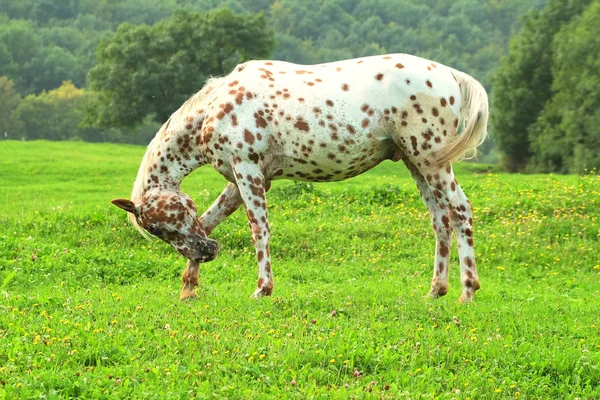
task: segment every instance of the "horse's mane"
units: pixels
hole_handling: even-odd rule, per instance
[[[160,129],[157,134],[148,145],[144,156],[140,165],[131,195],[131,201],[137,206],[138,206],[143,196],[146,182],[149,177],[149,164],[150,166],[155,153],[153,149],[160,140],[161,134],[168,124],[170,120],[170,118]],[[151,239],[151,237],[139,224],[134,214],[129,213],[129,218],[134,227],[147,239]]]
[[[156,148],[162,143],[162,139],[167,133],[167,128],[176,133],[178,132],[178,127],[183,124],[182,118],[190,108],[194,109],[197,108],[199,102],[203,101],[208,94],[215,88],[224,83],[224,79],[220,78],[209,78],[201,90],[192,96],[176,111],[170,117],[161,127],[147,147],[145,154],[140,165],[131,195],[131,201],[137,206],[142,199],[150,173],[149,167],[155,162]],[[135,216],[129,213],[129,219],[134,226],[145,238],[150,239],[151,237],[138,223]]]

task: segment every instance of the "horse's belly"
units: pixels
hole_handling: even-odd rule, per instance
[[[285,150],[282,155],[274,164],[274,179],[288,179],[321,182],[328,182],[344,180],[358,175],[376,166],[382,161],[393,157],[396,147],[390,138],[372,139],[362,142],[343,138],[335,144],[313,141],[298,146],[294,143],[286,143]]]

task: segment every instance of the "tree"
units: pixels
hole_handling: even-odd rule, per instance
[[[21,76],[26,79],[28,86],[27,90],[35,93],[39,93],[45,90],[50,90],[59,87],[64,81],[69,80],[73,81],[75,85],[80,87],[84,85],[86,80],[86,72],[80,59],[64,48],[56,46],[49,46],[41,49],[36,56],[35,56],[21,68]]]
[[[239,0],[239,3],[247,10],[252,13],[257,13],[262,11],[266,13],[274,0]]]
[[[492,74],[506,49],[509,36],[519,31],[521,24],[520,16],[532,8],[541,8],[548,0],[322,0],[314,2],[302,0],[0,0],[0,73],[13,81],[15,90],[23,97],[55,89],[66,79],[78,87],[86,86],[86,77],[95,74],[104,81],[98,102],[89,119],[107,126],[140,121],[139,110],[149,106],[154,118],[163,119],[203,84],[206,75],[226,73],[238,59],[270,57],[270,52],[248,51],[249,55],[242,55],[245,47],[258,48],[265,35],[261,31],[268,26],[274,30],[277,45],[272,57],[293,62],[316,63],[389,52],[416,54],[461,69],[479,79],[488,90],[492,89]],[[175,9],[205,13],[218,7],[226,7],[246,17],[249,25],[255,23],[250,14],[261,11],[265,13],[264,24],[248,35],[243,25],[247,22],[233,23],[233,29],[243,28],[235,56],[215,66],[210,60],[221,57],[220,50],[232,52],[216,38],[230,39],[234,34],[223,35],[212,23],[219,23],[227,30],[226,21],[204,17],[201,22],[175,15]],[[110,137],[117,140],[131,131],[113,129]],[[138,98],[130,102],[119,98],[122,93],[135,93]],[[98,44],[112,33],[114,38],[97,53]],[[114,34],[122,22],[135,25]],[[102,65],[92,74],[88,73],[97,63],[96,53]],[[125,48],[117,51],[119,39]],[[121,118],[116,118],[115,109],[120,109]],[[124,62],[112,62],[122,55]],[[132,102],[140,107],[131,109]],[[563,0],[565,4],[578,0]],[[112,72],[108,64],[117,67]],[[127,83],[124,88],[117,88],[122,83]],[[111,103],[110,110],[103,105]]]
[[[86,60],[77,58],[70,49],[82,48],[85,44],[82,38],[74,34],[73,30],[55,28],[38,30],[30,21],[10,21],[5,25],[0,26],[0,73],[7,76],[15,82],[16,90],[23,95],[40,92],[57,88],[64,80],[71,80],[80,86],[85,84],[86,71],[84,65]]]
[[[41,41],[39,36],[35,30],[34,26],[31,22],[19,20],[17,21],[9,20],[8,23],[0,25],[0,74],[5,75],[15,82],[16,89],[22,94],[26,92],[29,85],[26,78],[22,74],[22,67],[34,57],[38,52],[41,45]]]
[[[525,169],[532,155],[529,134],[529,128],[536,122],[546,103],[552,96],[553,77],[551,68],[553,55],[552,44],[554,35],[575,16],[580,15],[591,0],[551,0],[544,9],[530,14],[521,33],[511,42],[508,54],[502,61],[494,82],[494,90],[492,94],[493,111],[491,115],[491,124],[495,139],[503,156],[503,164],[511,173]]]
[[[17,125],[13,115],[14,112],[21,100],[20,96],[14,89],[14,83],[3,75],[0,79],[0,97],[3,101],[0,101],[0,140],[11,137],[12,138]]]
[[[100,126],[132,126],[138,123],[148,114],[152,114],[156,121],[164,121],[192,94],[199,90],[209,76],[226,74],[238,63],[251,59],[269,57],[275,45],[272,31],[267,28],[267,21],[263,14],[251,15],[237,15],[226,9],[219,9],[209,13],[177,12],[174,16],[151,27],[145,25],[135,26],[128,24],[121,25],[114,36],[101,42],[97,53],[98,65],[88,73],[91,86],[98,94],[98,101],[88,112],[90,122]]]
[[[586,169],[600,168],[600,60],[597,55],[600,54],[600,3],[594,1],[579,17],[573,18],[571,22],[560,30],[553,38],[552,83],[552,99],[547,103],[537,120],[529,129],[533,153],[531,170],[554,172],[582,172]]]
[[[89,128],[82,128],[81,124],[84,115],[86,104],[91,96],[82,89],[76,87],[70,82],[64,82],[60,87],[48,92],[43,92],[39,95],[31,94],[21,101],[14,113],[14,117],[20,122],[21,127],[20,136],[29,140],[42,139],[55,140],[84,139],[90,141],[98,141],[99,132]]]
[[[32,16],[40,23],[47,23],[51,18],[60,19],[72,19],[78,14],[80,6],[80,0],[36,0],[33,5],[31,12]]]
[[[14,62],[12,55],[4,43],[0,42],[0,69],[1,73],[11,77],[18,77],[19,70],[19,66]]]
[[[33,7],[34,0],[0,0],[0,9],[4,11],[1,11],[13,19],[26,19],[28,18]]]

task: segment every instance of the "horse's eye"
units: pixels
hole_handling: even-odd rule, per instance
[[[160,230],[154,224],[150,224],[147,229],[149,233],[153,235],[158,236],[160,235]]]

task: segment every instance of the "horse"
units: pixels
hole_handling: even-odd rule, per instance
[[[155,236],[169,244],[187,259],[180,299],[195,297],[200,263],[215,259],[219,251],[218,242],[208,237],[217,225],[244,203],[258,263],[258,283],[253,298],[271,295],[274,285],[269,246],[270,234],[266,196],[273,180],[286,179],[314,182],[340,181],[359,175],[385,160],[402,161],[409,171],[429,212],[436,241],[435,259],[429,297],[436,298],[448,293],[448,275],[452,232],[456,232],[462,285],[460,302],[469,302],[480,287],[474,256],[472,205],[455,179],[452,163],[473,154],[487,136],[488,102],[486,91],[479,82],[467,74],[439,63],[406,54],[388,54],[313,65],[303,65],[271,60],[255,60],[239,64],[229,75],[209,79],[201,90],[186,101],[162,126],[147,148],[134,183],[131,199],[116,199],[111,202],[129,213],[130,220],[142,234]],[[182,180],[194,170],[209,163],[228,181],[222,193],[199,218],[193,200],[179,188]]]

